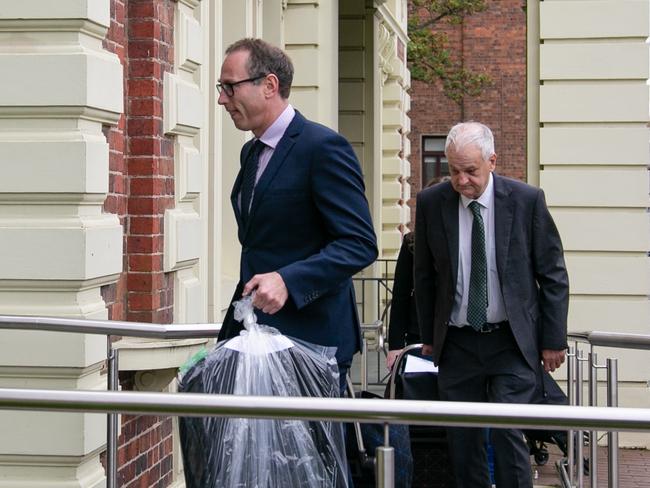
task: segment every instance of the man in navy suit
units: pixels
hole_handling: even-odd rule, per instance
[[[415,294],[424,354],[431,354],[439,368],[438,385],[441,399],[452,401],[526,403],[531,400],[541,364],[547,372],[557,369],[565,359],[569,287],[561,240],[540,189],[494,174],[496,159],[493,136],[489,128],[480,123],[470,122],[455,125],[448,134],[445,150],[452,180],[424,190],[417,195],[414,270]],[[490,487],[483,428],[450,428],[448,432],[449,451],[458,487]],[[532,487],[529,451],[520,429],[491,429],[491,442],[495,455],[495,479],[497,487]]]
[[[260,323],[275,327],[285,334],[317,344],[336,347],[342,388],[353,356],[360,348],[360,329],[351,277],[377,259],[377,247],[359,163],[349,143],[333,130],[308,120],[293,108],[288,101],[293,75],[292,61],[282,50],[259,39],[243,39],[228,47],[220,74],[218,103],[226,109],[238,129],[252,132],[255,138],[243,146],[240,157],[241,168],[234,185],[231,198],[238,225],[238,236],[241,244],[240,281],[233,299],[255,292],[254,303]],[[237,335],[241,328],[228,312],[219,339]],[[247,180],[253,190],[247,189]]]

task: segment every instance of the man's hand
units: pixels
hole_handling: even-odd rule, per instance
[[[542,352],[542,361],[544,368],[546,372],[552,372],[558,369],[565,360],[565,350],[557,350],[543,349]]]
[[[422,355],[425,356],[431,356],[433,353],[433,346],[430,344],[423,344],[422,349]]]
[[[253,306],[261,310],[265,313],[274,314],[282,308],[288,299],[288,291],[284,282],[280,274],[276,272],[254,275],[246,284],[243,291],[243,295],[246,296],[255,291]]]
[[[386,365],[388,370],[392,370],[394,363],[401,352],[401,348],[396,350],[389,350],[386,359]]]

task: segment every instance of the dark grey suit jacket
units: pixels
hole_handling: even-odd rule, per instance
[[[507,315],[514,337],[527,362],[536,370],[540,362],[542,349],[560,350],[566,348],[567,321],[569,297],[569,285],[560,236],[546,205],[543,191],[524,183],[494,174],[496,263]],[[458,271],[458,205],[459,195],[448,181],[421,191],[417,196],[416,217],[416,234],[414,268],[415,290],[420,329],[423,343],[433,345],[433,359],[438,364],[443,349],[455,295]]]

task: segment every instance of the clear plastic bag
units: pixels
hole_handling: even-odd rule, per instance
[[[216,417],[195,418],[183,417],[180,421],[181,440],[185,469],[186,484],[188,488],[225,488],[328,487],[347,488],[347,465],[342,423],[315,421],[224,418]],[[338,367],[334,357],[335,349],[316,345],[281,335],[276,329],[257,324],[250,297],[235,303],[235,319],[244,321],[245,330],[237,337],[218,343],[213,350],[188,369],[179,381],[179,391],[190,392],[264,396],[302,396],[339,397]]]

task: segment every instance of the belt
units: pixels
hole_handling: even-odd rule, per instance
[[[508,320],[495,323],[485,323],[478,329],[472,329],[479,333],[490,333],[503,328],[508,328],[509,324]]]
[[[509,327],[509,322],[508,320],[495,323],[485,323],[478,329],[474,329],[471,325],[457,326],[450,324],[449,325],[452,330],[464,331],[484,334],[493,332],[501,329],[505,329]]]

